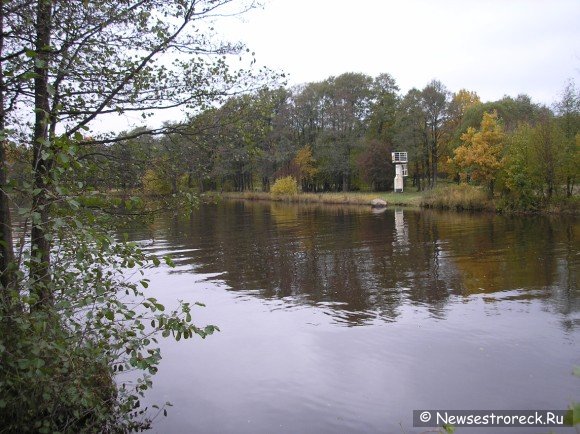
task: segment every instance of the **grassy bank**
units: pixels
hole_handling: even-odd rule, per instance
[[[410,206],[419,207],[421,204],[422,193],[416,192],[394,193],[383,192],[377,193],[360,193],[356,192],[340,193],[301,193],[294,195],[284,195],[276,196],[266,192],[232,192],[230,193],[224,193],[220,196],[230,199],[276,201],[296,203],[331,204],[360,205],[370,206],[373,199],[381,199],[387,202],[387,206]]]
[[[274,201],[292,203],[357,205],[370,206],[373,199],[382,199],[390,206],[420,207],[449,210],[464,211],[494,212],[512,214],[524,213],[547,214],[572,214],[577,215],[580,208],[580,202],[577,195],[562,201],[544,205],[534,210],[525,210],[511,207],[499,198],[490,199],[486,189],[482,187],[463,184],[446,184],[435,189],[422,192],[410,191],[403,193],[384,192],[376,193],[362,193],[358,192],[338,193],[301,193],[293,195],[282,195],[278,196],[265,192],[242,192],[214,193],[217,196],[229,199]]]
[[[458,185],[449,185],[424,192],[421,199],[421,206],[429,208],[453,210],[485,211],[495,212],[497,208],[492,199],[490,199],[488,193],[482,188],[464,184]]]
[[[200,194],[199,199],[203,202],[214,202],[225,199],[256,201],[267,201],[306,204],[330,204],[334,205],[371,206],[372,199],[380,199],[385,201],[388,207],[397,206],[420,208],[429,208],[445,210],[491,212],[507,214],[557,214],[578,215],[580,210],[580,195],[576,192],[571,198],[555,196],[549,201],[538,197],[532,206],[524,206],[512,198],[496,194],[494,198],[490,198],[488,192],[484,187],[465,184],[446,183],[440,183],[435,189],[418,192],[412,188],[403,193],[385,192],[346,192],[302,193],[277,195],[269,192],[222,192],[211,191]],[[144,204],[139,200],[147,198],[157,200],[168,197],[164,195],[145,195],[135,190],[134,197],[127,199],[127,192],[122,195],[118,192],[110,191],[102,196],[93,196],[81,199],[81,204],[87,207],[121,207],[128,210],[140,210]]]

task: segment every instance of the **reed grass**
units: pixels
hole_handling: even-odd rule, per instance
[[[464,184],[459,185],[450,185],[425,192],[421,199],[421,206],[430,208],[460,210],[485,211],[497,211],[493,201],[489,197],[487,191],[481,187]]]

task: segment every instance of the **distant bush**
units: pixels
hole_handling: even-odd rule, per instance
[[[291,176],[286,177],[277,179],[271,188],[271,193],[275,196],[290,195],[294,195],[298,194],[298,185],[296,179]]]

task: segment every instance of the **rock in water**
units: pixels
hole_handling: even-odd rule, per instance
[[[387,202],[384,200],[377,198],[376,198],[371,201],[371,206],[374,208],[383,208],[387,206]]]

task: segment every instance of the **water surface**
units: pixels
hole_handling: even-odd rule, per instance
[[[148,401],[174,403],[167,418],[157,418],[154,431],[166,433],[358,433],[425,432],[412,426],[412,409],[564,409],[580,396],[580,379],[572,375],[573,366],[580,365],[578,345],[580,318],[577,286],[580,257],[577,220],[540,217],[510,217],[401,210],[374,213],[364,207],[297,206],[272,203],[226,202],[204,206],[189,216],[159,218],[149,226],[131,230],[130,237],[143,243],[152,252],[172,255],[177,267],[146,270],[151,282],[149,291],[170,307],[179,300],[204,302],[206,306],[195,311],[198,324],[217,324],[222,332],[205,339],[162,343],[163,360]],[[502,432],[546,432],[550,429],[509,429]],[[459,433],[484,431],[460,429]]]

